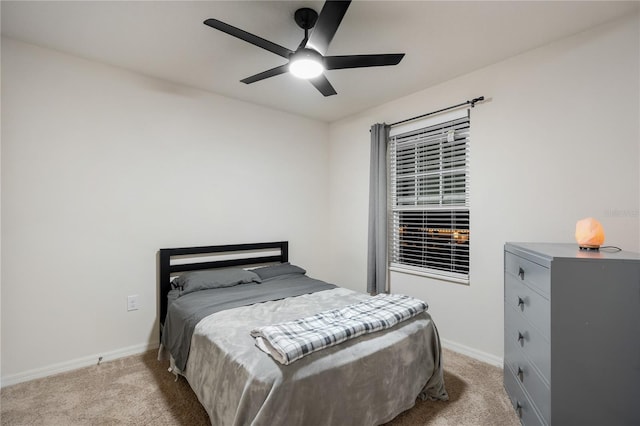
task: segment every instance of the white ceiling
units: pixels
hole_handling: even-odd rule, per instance
[[[328,55],[379,53],[407,53],[398,66],[327,71],[326,75],[339,94],[325,98],[307,82],[286,74],[247,85],[238,80],[285,63],[281,57],[206,26],[202,22],[208,18],[215,18],[294,50],[305,35],[292,19],[295,9],[308,6],[319,12],[324,1],[6,1],[1,2],[2,35],[135,71],[147,75],[281,110],[329,122],[420,90],[635,11],[639,2],[589,1],[497,1],[353,1],[329,48]]]

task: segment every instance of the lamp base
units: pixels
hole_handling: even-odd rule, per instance
[[[579,245],[579,249],[585,251],[599,251],[599,245],[592,245],[582,244],[584,245]]]

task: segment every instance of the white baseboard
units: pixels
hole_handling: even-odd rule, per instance
[[[484,352],[478,350],[458,343],[446,340],[441,338],[441,342],[443,347],[445,348],[461,354],[498,367],[503,368],[503,358]]]
[[[88,356],[31,370],[24,372],[2,377],[0,380],[0,387],[4,387],[19,383],[53,375],[97,364],[99,358],[102,357],[102,362],[108,361],[133,355],[140,354],[153,349],[157,349],[159,345],[155,344],[141,344],[128,347],[113,351]],[[445,348],[495,366],[503,368],[503,358],[454,342],[445,339],[441,339],[442,346]]]
[[[100,357],[103,359],[99,362],[104,362],[133,355],[141,354],[149,350],[158,349],[158,343],[153,344],[149,343],[144,343],[137,345],[131,346],[108,352],[96,354],[30,370],[20,373],[4,376],[0,380],[0,387],[4,387],[19,383],[53,375],[85,367],[97,364]]]

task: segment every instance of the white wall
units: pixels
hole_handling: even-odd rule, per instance
[[[2,380],[6,384],[96,361],[98,356],[138,352],[157,344],[157,298],[156,253],[159,248],[279,240],[289,240],[291,261],[306,267],[314,276],[326,276],[328,209],[328,125],[117,69],[105,65],[2,38]],[[126,295],[139,295],[142,309],[128,313],[126,309]]]
[[[573,242],[576,220],[592,215],[602,222],[607,236],[605,243],[640,252],[640,243],[639,108],[639,17],[635,15],[554,43],[445,83],[332,124],[330,130],[330,160],[332,281],[359,290],[365,290],[369,156],[369,126],[377,122],[391,123],[484,95],[488,101],[475,107],[471,115],[471,282],[468,286],[398,273],[391,274],[391,290],[423,298],[428,302],[444,343],[499,364],[503,350],[503,244],[507,241],[536,241]]]

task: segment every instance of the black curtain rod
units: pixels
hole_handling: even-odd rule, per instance
[[[477,102],[484,101],[484,96],[481,96],[468,101],[452,106],[435,111],[414,117],[397,122],[390,124],[390,128],[391,127],[408,122],[414,120],[432,115],[456,108],[466,105],[471,105],[473,108]]]

